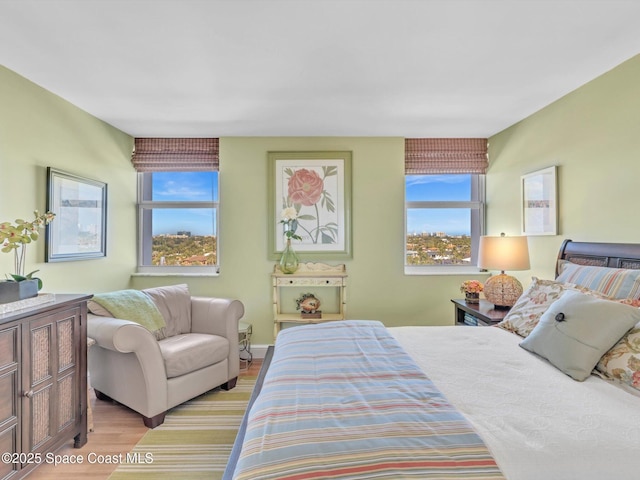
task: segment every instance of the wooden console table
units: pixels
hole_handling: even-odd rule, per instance
[[[322,263],[302,263],[294,274],[285,274],[281,272],[278,265],[274,265],[274,270],[272,274],[272,289],[274,324],[274,339],[278,335],[283,323],[289,323],[308,324],[346,319],[346,280],[347,276],[345,264],[333,266]],[[293,313],[284,312],[281,299],[282,289],[290,287],[313,287],[338,289],[338,312],[325,312],[321,304],[322,318],[302,318],[301,312]]]

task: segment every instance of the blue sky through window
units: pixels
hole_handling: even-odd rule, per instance
[[[218,172],[154,172],[152,179],[152,201],[189,202],[210,202],[218,200]],[[211,209],[189,208],[153,208],[153,235],[169,234],[173,235],[183,231],[191,232],[192,235],[213,235],[215,228],[215,210]]]
[[[467,174],[441,175],[407,175],[405,180],[406,196],[406,201],[469,201],[471,197],[471,175]],[[459,209],[408,209],[407,214],[407,234],[444,232],[450,235],[470,235],[470,211],[467,207]]]
[[[193,202],[218,200],[218,172],[154,172],[152,183],[152,201],[176,201]],[[471,175],[406,175],[406,201],[470,201],[471,183]],[[452,235],[470,235],[470,209],[409,209],[407,213],[407,233],[442,232]],[[153,235],[168,234],[175,234],[180,231],[189,231],[193,235],[212,235],[215,230],[215,216],[212,210],[179,208],[163,209],[155,208],[153,215]]]
[[[217,172],[154,172],[152,184],[153,190],[152,201],[216,201],[218,195]]]

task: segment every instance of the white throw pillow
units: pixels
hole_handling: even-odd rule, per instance
[[[521,342],[520,346],[546,359],[559,369],[576,380],[583,381],[589,376],[600,359],[620,338],[640,321],[640,309],[614,301],[603,299],[576,291],[566,291],[558,300],[551,304],[529,336]]]

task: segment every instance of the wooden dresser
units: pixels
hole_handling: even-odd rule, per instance
[[[87,384],[86,341],[87,301],[92,295],[55,294],[53,301],[8,313],[0,314],[0,451],[3,455],[0,464],[0,479],[11,478],[21,478],[42,463],[47,463],[47,453],[53,452],[72,438],[77,449],[87,442]]]

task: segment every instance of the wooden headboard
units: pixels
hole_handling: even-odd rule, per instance
[[[576,264],[585,265],[615,268],[640,269],[640,244],[607,243],[585,242],[576,242],[568,239],[563,242],[558,255],[558,260],[566,260]],[[558,275],[558,261],[556,264],[556,278]]]

